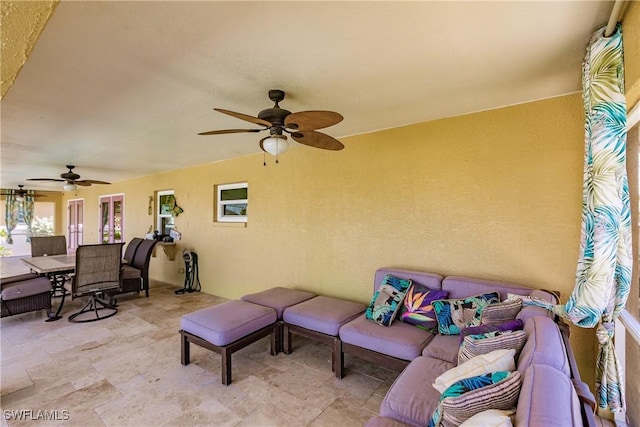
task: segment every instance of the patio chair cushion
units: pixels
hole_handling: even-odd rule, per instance
[[[364,304],[341,299],[322,296],[318,296],[288,308],[284,311],[283,320],[289,324],[295,325],[310,330],[333,336],[337,336],[341,326],[355,317],[363,313],[366,307]]]
[[[35,276],[24,280],[7,283],[3,281],[1,295],[2,301],[8,301],[20,298],[23,298],[44,293],[50,292],[52,288],[51,283],[48,278],[41,276]],[[29,275],[21,275],[26,277]]]

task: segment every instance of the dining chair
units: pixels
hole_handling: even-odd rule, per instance
[[[124,243],[115,243],[111,244],[82,245],[77,248],[76,253],[75,272],[70,284],[64,285],[71,294],[72,299],[89,296],[89,301],[81,310],[69,316],[68,320],[72,322],[90,322],[105,319],[116,314],[118,309],[109,302],[105,292],[119,289],[121,284],[122,250]],[[93,311],[94,316],[87,316],[77,317]]]
[[[67,254],[67,250],[66,237],[63,235],[58,235],[54,236],[43,236],[31,237],[31,256],[33,257],[59,255]],[[60,296],[64,288],[64,284],[69,278],[65,272],[60,274],[49,274],[48,276],[52,284],[52,296]]]
[[[31,237],[31,257],[44,256],[67,254],[67,249],[66,238],[63,234],[59,236],[45,236]]]

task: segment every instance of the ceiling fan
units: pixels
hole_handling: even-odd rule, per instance
[[[248,132],[254,133],[269,130],[269,136],[261,139],[259,143],[261,150],[276,156],[283,153],[288,149],[288,145],[286,133],[290,135],[293,140],[302,144],[317,148],[336,151],[344,148],[343,144],[335,138],[315,130],[335,125],[343,120],[343,116],[337,112],[314,110],[293,113],[279,107],[279,103],[285,98],[285,92],[281,90],[269,90],[268,97],[275,103],[274,107],[260,111],[256,117],[223,109],[214,108],[215,111],[261,126],[255,129],[235,129],[217,130],[199,133],[198,135],[213,135]]]
[[[8,196],[13,195],[16,199],[18,201],[23,201],[26,196],[28,195],[32,197],[42,197],[43,195],[30,192],[33,194],[29,194],[29,190],[25,190],[23,185],[18,185],[18,189],[16,190],[6,190],[6,189],[0,192],[0,196]]]
[[[66,165],[66,168],[68,168],[68,172],[60,174],[60,178],[37,178],[27,179],[27,181],[44,181],[61,182],[65,182],[63,189],[66,191],[71,191],[75,190],[77,185],[82,186],[90,186],[93,184],[110,184],[109,182],[97,180],[80,180],[80,176],[73,171],[74,165]]]

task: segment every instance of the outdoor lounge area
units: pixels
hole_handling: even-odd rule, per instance
[[[0,253],[2,304],[0,331],[0,427],[30,426],[41,411],[54,424],[110,427],[160,425],[435,427],[487,426],[473,417],[496,416],[508,426],[640,427],[640,1],[608,0],[507,1],[135,1],[3,0],[0,160]],[[6,275],[7,265],[17,260],[20,268]],[[60,243],[37,251],[39,241]]]
[[[192,347],[192,362],[188,367],[180,364],[180,341],[178,332],[181,315],[222,303],[225,299],[202,293],[194,293],[178,296],[174,294],[175,286],[154,282],[149,298],[127,297],[120,299],[118,315],[102,321],[86,324],[70,323],[65,320],[47,323],[43,314],[30,313],[5,318],[1,320],[2,371],[2,411],[15,411],[34,408],[58,412],[59,421],[68,418],[71,425],[94,426],[216,425],[250,426],[361,426],[377,413],[383,397],[398,373],[346,356],[347,377],[339,381],[331,371],[331,348],[318,342],[301,338],[295,340],[292,353],[271,356],[268,337],[234,354],[234,381],[228,387],[220,383],[220,356],[197,346]],[[81,301],[66,302],[64,314],[79,310]],[[30,422],[12,420],[8,425],[29,425]]]

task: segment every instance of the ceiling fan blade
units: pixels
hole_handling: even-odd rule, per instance
[[[67,181],[63,179],[43,178],[34,178],[32,179],[25,179],[28,181],[42,181],[59,182],[63,182]]]
[[[224,114],[226,114],[236,118],[250,122],[259,125],[270,127],[272,126],[272,123],[262,119],[248,115],[227,110],[224,109],[214,108],[214,110]]]
[[[266,129],[228,129],[224,130],[219,130],[204,132],[198,133],[198,135],[209,135],[228,134],[234,133],[255,132],[259,132],[264,130]]]
[[[77,185],[84,186],[89,186],[93,184],[103,184],[110,185],[111,183],[109,182],[97,180],[77,180],[73,182]]]
[[[304,111],[290,114],[284,120],[285,127],[297,130],[304,131],[314,130],[328,127],[337,124],[343,120],[343,116],[337,112],[327,111],[312,110],[310,111]]]
[[[291,133],[291,138],[302,144],[322,149],[338,151],[343,149],[344,145],[336,139],[323,133],[312,131],[303,131],[299,132],[295,132]]]

